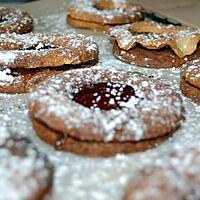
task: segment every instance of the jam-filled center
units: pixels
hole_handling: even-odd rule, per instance
[[[123,107],[122,104],[129,101],[129,100],[132,96],[136,97],[134,89],[131,86],[119,83],[115,83],[110,82],[106,83],[99,83],[88,85],[86,85],[73,92],[73,100],[78,103],[86,107],[91,108],[98,108],[102,110],[120,109]]]

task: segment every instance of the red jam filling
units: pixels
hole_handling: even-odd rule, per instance
[[[102,110],[121,109],[122,107],[120,104],[127,102],[128,102],[131,97],[134,96],[136,97],[134,89],[130,86],[124,84],[108,82],[109,83],[100,83],[88,85],[86,85],[78,89],[77,91],[73,92],[73,100],[78,103],[86,107],[91,108],[98,108]]]

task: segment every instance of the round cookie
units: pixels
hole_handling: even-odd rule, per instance
[[[137,22],[129,25],[117,26],[110,30],[109,34],[113,40],[113,54],[121,60],[134,65],[143,67],[154,68],[165,68],[180,67],[189,60],[194,60],[200,57],[200,50],[198,46],[198,43],[200,39],[200,34],[199,30],[186,27],[158,24],[160,23],[143,21],[144,22]]]
[[[80,28],[87,28],[100,31],[107,30],[113,26],[115,25],[132,23],[133,22],[142,20],[144,17],[145,10],[139,5],[137,5],[125,0],[121,1],[121,0],[110,1],[106,0],[101,0],[97,1],[93,0],[89,1],[85,0],[74,0],[76,1],[72,1],[68,8],[67,15],[67,20],[70,25]]]
[[[119,47],[115,41],[113,44],[113,54],[119,59],[125,62],[138,66],[150,68],[170,68],[174,67],[178,68],[188,61],[200,58],[200,48],[199,48],[191,55],[184,58],[181,58],[177,56],[176,55],[171,49],[167,47],[157,50],[152,50],[146,49],[139,45],[135,47],[132,49],[126,51],[120,48]]]
[[[176,200],[189,199],[198,200],[200,197],[200,193],[199,189],[200,179],[199,171],[200,157],[199,144],[195,142],[195,146],[185,149],[185,147],[178,147],[178,150],[169,155],[165,155],[165,158],[161,158],[155,161],[155,166],[150,166],[140,171],[138,175],[134,178],[128,186],[124,196],[123,200],[147,200],[151,199],[158,200]]]
[[[82,69],[80,70],[74,70],[55,77],[40,85],[37,89],[31,96],[31,100],[30,111],[36,133],[44,140],[59,149],[91,156],[109,156],[118,153],[129,153],[137,151],[141,151],[154,146],[175,131],[178,127],[183,117],[183,110],[181,98],[165,85],[159,81],[139,73],[131,72],[121,72],[106,70]]]
[[[74,34],[64,35],[56,34],[34,33],[31,33],[22,35],[12,34],[0,34],[0,67],[19,68],[31,68],[54,67],[61,66],[67,64],[72,64],[72,65],[84,63],[98,58],[98,48],[95,42],[90,38],[84,36],[80,34]]]
[[[182,66],[181,70],[180,87],[182,91],[183,94],[187,97],[191,98],[194,102],[199,103],[200,103],[200,61],[199,59],[194,61],[188,62]]]
[[[80,140],[76,138],[71,137],[67,137],[63,138],[63,134],[48,127],[41,122],[33,118],[32,120],[33,126],[38,136],[44,141],[48,144],[49,144],[55,147],[55,149],[64,151],[68,152],[72,152],[77,154],[89,156],[102,156],[104,157],[111,156],[118,153],[124,153],[126,154],[134,152],[138,152],[153,148],[154,147],[160,144],[166,140],[169,136],[169,135],[164,136],[155,138],[156,139],[150,139],[137,142],[116,142],[112,143],[108,142],[95,142]]]
[[[36,87],[37,84],[52,76],[70,69],[76,68],[80,68],[89,67],[95,64],[98,60],[98,47],[94,41],[90,38],[82,35],[74,35],[76,34],[64,35],[53,34],[51,35],[47,34],[33,33],[21,35],[13,34],[1,34],[0,37],[0,92],[13,93],[19,93],[28,92]]]
[[[53,166],[49,162],[44,155],[40,153],[25,139],[14,136],[2,140],[2,136],[1,135],[0,148],[0,169],[1,179],[0,190],[4,192],[1,193],[1,198],[5,200],[9,200],[13,199],[18,200],[24,199],[25,200],[38,200],[42,199],[47,195],[49,195],[52,186],[53,174]],[[1,129],[1,134],[3,134],[2,131]]]
[[[30,69],[16,68],[0,68],[0,93],[8,93],[13,94],[20,93],[24,93],[33,91],[37,86],[39,84],[45,80],[57,74],[60,74],[68,70],[80,68],[85,68],[90,67],[96,64],[97,60],[94,60],[89,62],[78,65],[66,65],[58,67],[51,67]]]
[[[22,12],[21,10],[13,8],[1,7],[0,8],[0,34],[3,33],[15,33],[20,34],[30,32],[33,28],[33,20],[31,16],[26,12]]]
[[[139,174],[132,182],[129,186],[123,198],[123,200],[147,200],[151,199],[158,200],[180,200],[185,199],[185,191],[181,191],[177,182],[181,183],[183,180],[179,178],[178,182],[176,179],[176,174],[177,173],[172,170],[168,169],[164,169],[156,168],[150,169],[153,171],[149,172],[145,172],[145,171]],[[169,185],[169,181],[171,182]],[[170,180],[168,179],[171,178]],[[150,192],[153,191],[155,192]]]

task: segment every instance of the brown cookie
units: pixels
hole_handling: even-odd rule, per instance
[[[37,86],[39,84],[45,80],[57,74],[60,74],[68,70],[80,68],[85,68],[90,67],[96,64],[97,60],[95,60],[79,65],[67,65],[59,67],[49,68],[44,68],[28,69],[18,68],[20,69],[15,68],[15,69],[4,68],[0,69],[0,93],[12,93],[16,94],[17,93],[24,93],[33,91]]]
[[[143,21],[141,22],[136,22],[132,24],[114,27],[109,31],[109,35],[110,35],[114,42],[113,47],[113,54],[119,59],[124,61],[138,66],[154,68],[164,68],[179,67],[188,60],[193,60],[199,58],[200,52],[198,45],[200,38],[200,33],[198,29],[194,29],[189,27],[185,27],[170,25],[164,25],[159,23],[148,21]]]
[[[185,196],[183,191],[180,191],[179,185],[177,185],[178,180],[174,181],[174,179],[178,177],[176,177],[176,173],[172,170],[167,170],[154,167],[156,168],[150,170],[152,170],[152,171],[148,173],[147,172],[143,172],[136,177],[129,186],[123,198],[123,200],[147,200],[151,199],[158,200],[180,200],[185,199],[184,196]],[[166,175],[166,171],[170,174],[168,175],[167,173]],[[169,181],[171,181],[170,185]],[[151,192],[151,190],[153,191],[155,192]],[[171,180],[168,179],[171,178]]]
[[[74,0],[76,1],[72,1],[68,8],[67,16],[67,20],[70,25],[81,28],[87,28],[95,30],[101,30],[99,31],[106,30],[115,25],[131,23],[133,22],[142,20],[144,17],[145,10],[139,5],[134,4],[128,1],[124,1],[116,0],[115,1],[101,0],[97,1],[93,0],[89,1],[85,0]]]
[[[113,25],[104,25],[94,22],[85,21],[72,18],[72,16],[71,18],[69,14],[67,17],[67,20],[68,24],[69,24],[74,27],[78,28],[93,29],[91,30],[102,31],[106,31],[113,27]]]
[[[185,199],[200,200],[200,190],[199,192],[200,178],[199,169],[200,163],[200,157],[199,144],[196,144],[188,149],[184,147],[178,147],[178,149],[170,155],[165,155],[165,158],[160,158],[154,162],[157,163],[153,166],[149,166],[139,172],[138,176],[133,179],[127,188],[123,200],[147,200],[151,199],[158,200],[181,200]]]
[[[41,34],[31,33],[29,34],[20,35],[12,34],[1,34],[0,37],[0,92],[13,93],[19,93],[28,92],[36,87],[37,84],[52,76],[70,69],[88,67],[94,65],[98,60],[98,48],[95,42],[94,42],[89,38],[82,35],[76,35],[72,34],[68,35],[61,35],[55,34],[51,35],[47,34]]]
[[[16,136],[11,136],[13,137],[7,138],[3,141],[1,137],[0,146],[0,164],[1,162],[0,169],[1,179],[0,190],[4,192],[1,193],[1,199],[13,199],[36,200],[40,200],[44,198],[47,194],[49,195],[52,186],[53,176],[53,166],[49,162],[45,156],[37,151],[26,139],[20,138]],[[1,133],[2,135],[2,128]]]
[[[20,34],[30,32],[33,28],[33,20],[31,16],[26,12],[22,12],[21,10],[13,8],[1,7],[0,8],[0,33],[16,33]]]
[[[19,68],[32,68],[53,67],[62,66],[66,64],[70,64],[74,65],[84,63],[98,58],[98,48],[96,44],[90,37],[86,37],[80,34],[74,34],[64,35],[56,34],[34,33],[30,33],[28,34],[19,35],[15,34],[0,34],[0,67]]]
[[[85,70],[75,70],[65,73],[60,76],[58,75],[38,87],[36,91],[31,96],[30,114],[34,122],[34,126],[38,135],[50,144],[57,145],[59,149],[66,150],[85,155],[96,156],[108,156],[117,153],[128,153],[136,151],[141,151],[153,146],[158,142],[162,141],[162,138],[171,134],[178,128],[183,117],[183,110],[181,98],[165,85],[159,81],[139,73],[129,72],[120,72],[105,70],[83,69]],[[78,144],[82,147],[77,149]]]
[[[150,50],[143,47],[139,45],[135,46],[133,49],[128,50],[124,50],[120,48],[119,47],[115,41],[113,44],[113,54],[119,59],[125,62],[129,63],[133,65],[150,68],[170,68],[174,67],[178,68],[182,65],[188,61],[193,60],[200,58],[200,48],[197,49],[192,55],[181,58],[176,55],[169,47],[165,47],[158,50]]]
[[[199,103],[200,103],[200,61],[199,59],[197,60],[185,63],[183,66],[181,70],[180,87],[182,91],[183,94],[188,97],[192,99],[194,102]]]
[[[124,153],[128,154],[129,153],[142,151],[153,148],[154,147],[160,144],[166,140],[169,136],[169,135],[152,139],[143,140],[138,142],[96,142],[86,141],[71,137],[70,135],[64,138],[63,134],[46,126],[46,125],[32,118],[32,120],[33,126],[38,136],[48,144],[49,144],[55,147],[55,149],[74,153],[89,156],[103,156],[105,157],[114,155],[118,153]]]

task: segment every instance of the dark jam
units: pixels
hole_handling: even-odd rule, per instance
[[[131,97],[135,95],[136,98],[134,89],[130,86],[124,84],[118,83],[113,83],[109,82],[107,83],[99,83],[90,85],[86,85],[82,87],[75,92],[73,94],[73,100],[78,103],[86,107],[91,108],[98,108],[102,110],[120,109],[123,108],[122,103],[128,102]]]

